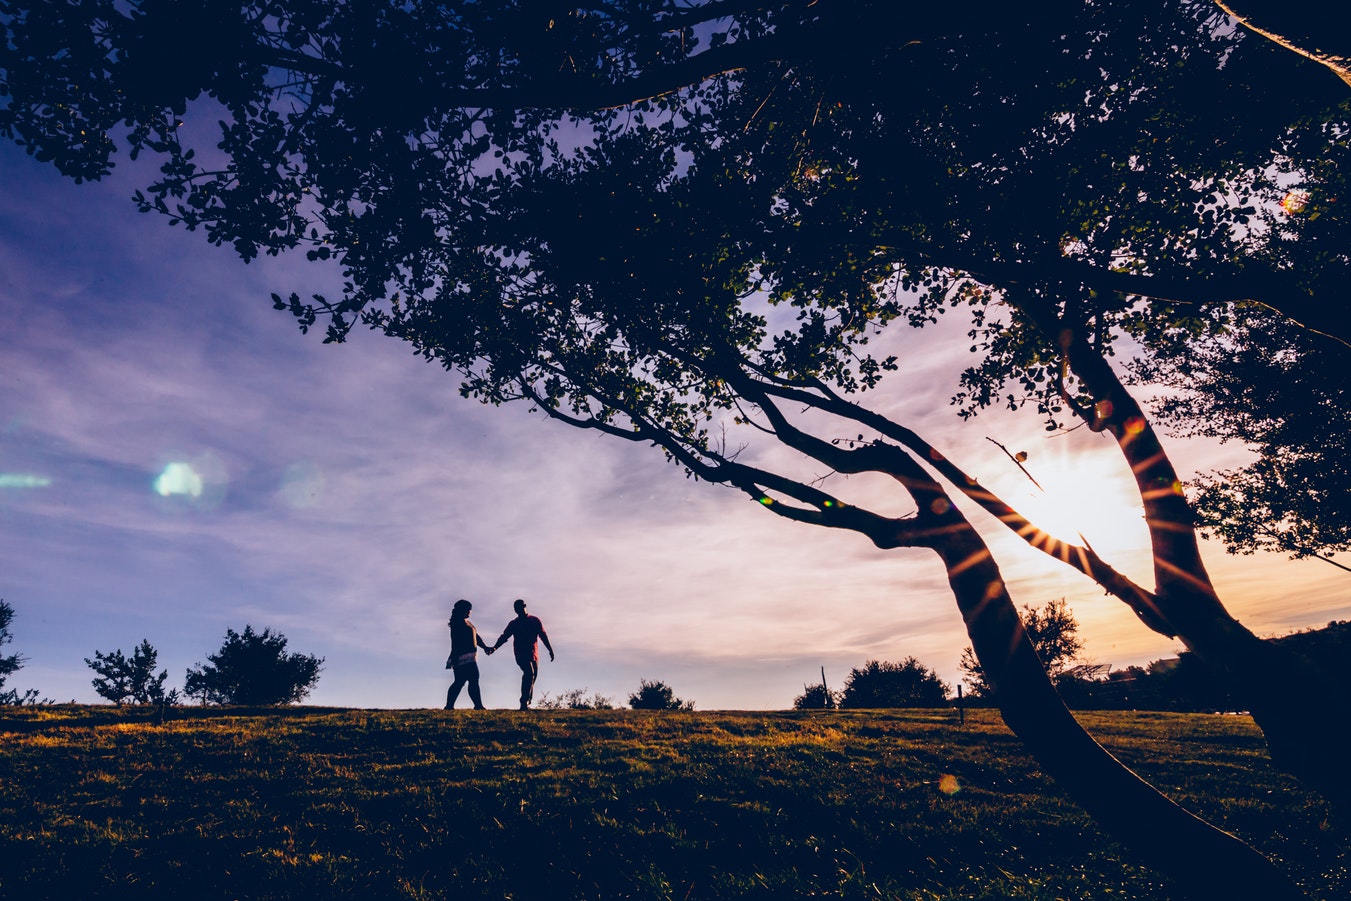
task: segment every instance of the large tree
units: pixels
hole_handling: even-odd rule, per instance
[[[1333,298],[1351,269],[1344,215],[1348,120],[1346,87],[1324,69],[1233,27],[1216,6],[1200,3],[897,4],[864,0],[715,1],[684,6],[653,0],[578,8],[541,0],[479,4],[55,0],[21,9],[4,5],[0,130],[77,179],[104,175],[120,142],[161,162],[138,202],[249,257],[296,250],[344,272],[342,297],[277,295],[274,303],[338,341],[358,322],[399,338],[460,377],[462,393],[490,402],[526,401],[563,422],[658,446],[696,477],[738,488],[771,512],[805,523],[857,531],[883,548],[926,547],[938,554],[1004,716],[1052,774],[1112,830],[1195,891],[1283,897],[1296,893],[1267,863],[1174,807],[1100,749],[1066,712],[1032,649],[990,550],[950,496],[963,493],[1033,544],[1098,581],[1156,631],[1177,637],[1229,680],[1263,726],[1275,758],[1344,803],[1351,793],[1334,738],[1348,700],[1333,715],[1299,688],[1313,681],[1301,660],[1257,639],[1225,610],[1201,560],[1193,511],[1153,425],[1114,364],[1117,349],[1220,340],[1256,305],[1315,340],[1346,341],[1351,330]],[[891,327],[955,315],[969,316],[974,362],[957,393],[966,414],[992,403],[1033,407],[1055,428],[1077,421],[1114,438],[1140,490],[1155,559],[1153,587],[1132,583],[1092,552],[1048,537],[887,411],[908,376],[890,352]],[[916,512],[895,516],[881,497],[843,498],[819,479],[819,469],[890,476]],[[798,452],[802,466],[760,449],[755,438]],[[1297,430],[1279,440],[1306,447],[1311,437]]]

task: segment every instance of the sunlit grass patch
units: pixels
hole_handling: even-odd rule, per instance
[[[238,885],[258,886],[250,898],[532,898],[571,899],[798,898],[1154,898],[1164,890],[1045,778],[991,711],[972,711],[961,727],[950,711],[654,714],[629,711],[568,711],[447,716],[438,711],[188,711],[160,727],[126,712],[72,708],[55,717],[0,724],[0,883],[8,897],[237,897]],[[1347,841],[1321,802],[1269,768],[1250,720],[1171,715],[1138,717],[1113,713],[1085,717],[1114,752],[1284,862],[1328,898],[1347,893]]]

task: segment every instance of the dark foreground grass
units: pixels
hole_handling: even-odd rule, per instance
[[[1170,897],[1168,884],[1110,841],[1038,771],[995,715],[981,710],[960,727],[949,712],[842,713],[428,712],[289,709],[278,711],[184,711],[181,717],[158,727],[141,713],[100,706],[17,709],[0,714],[0,898],[321,899],[325,898],[772,899],[1149,899]],[[1118,756],[1194,810],[1272,855],[1319,899],[1351,898],[1348,837],[1322,802],[1270,767],[1251,721],[1240,717],[1112,713],[1084,716],[1088,725]]]

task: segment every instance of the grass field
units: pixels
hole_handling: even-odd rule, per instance
[[[262,898],[775,899],[1148,899],[1169,897],[1168,885],[1108,839],[1038,771],[993,712],[976,710],[961,727],[951,712],[651,713],[630,711],[492,712],[189,709],[160,726],[141,711],[99,707],[13,708],[0,713],[0,898],[27,898]],[[1102,713],[1082,716],[1090,730],[1119,757],[1189,807],[1275,857],[1318,899],[1351,898],[1349,837],[1323,803],[1271,768],[1250,719],[1230,716]]]

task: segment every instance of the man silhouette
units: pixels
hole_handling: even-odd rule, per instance
[[[465,599],[460,599],[454,604],[452,616],[448,623],[451,633],[451,650],[446,667],[453,670],[454,679],[448,690],[445,709],[452,710],[462,687],[467,685],[469,696],[475,709],[483,710],[479,682],[479,669],[476,661],[477,647],[482,647],[488,655],[494,650],[487,647],[468,618],[473,605]]]
[[[526,613],[526,601],[518,598],[513,604],[518,617],[510,621],[494,645],[487,650],[489,654],[505,643],[510,636],[513,640],[513,648],[515,659],[522,672],[520,710],[528,710],[533,696],[533,688],[538,672],[539,660],[537,640],[542,641],[548,650],[551,662],[556,658],[548,636],[540,619]]]

